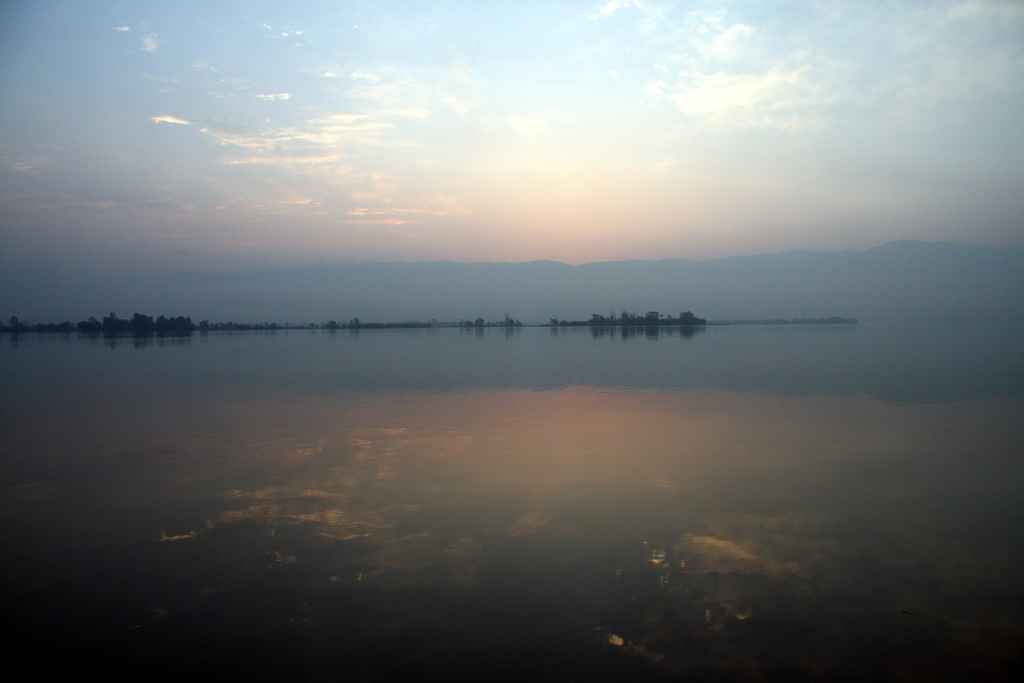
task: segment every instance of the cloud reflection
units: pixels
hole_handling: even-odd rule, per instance
[[[675,391],[574,387],[545,391],[502,391],[335,393],[289,412],[276,403],[233,406],[258,432],[239,438],[220,465],[219,510],[197,529],[167,529],[158,538],[217,556],[217,547],[249,548],[244,571],[301,577],[324,596],[358,590],[535,591],[546,585],[587,599],[599,646],[667,675],[696,675],[709,669],[754,672],[765,655],[799,663],[801,676],[828,666],[830,653],[809,643],[849,647],[859,633],[876,633],[902,648],[928,628],[964,634],[957,647],[968,653],[994,628],[1002,639],[1020,628],[997,626],[990,615],[993,586],[1008,586],[1007,560],[967,532],[972,482],[960,476],[957,493],[937,488],[927,475],[956,466],[961,454],[980,442],[993,458],[1007,417],[987,409],[984,403],[893,405],[858,396],[785,396],[698,389]],[[208,591],[227,590],[231,577],[211,576]],[[951,415],[977,418],[950,431]]]

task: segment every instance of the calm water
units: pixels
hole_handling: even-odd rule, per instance
[[[0,336],[0,471],[2,475],[2,591],[9,642],[29,661],[134,677],[320,680],[1010,680],[1024,662],[1024,336],[1019,327],[710,327],[692,334],[548,329],[242,333],[160,339]]]

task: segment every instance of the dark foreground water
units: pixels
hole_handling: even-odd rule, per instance
[[[0,445],[3,612],[10,658],[41,671],[67,666],[116,678],[228,680],[1011,680],[1024,663],[1024,338],[1019,327],[712,327],[692,333],[530,329],[253,333],[147,339],[29,335],[0,337]]]

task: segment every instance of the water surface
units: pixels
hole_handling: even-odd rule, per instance
[[[1007,679],[1021,668],[1024,607],[1022,472],[1024,352],[1019,328],[861,327],[710,327],[705,330],[400,330],[212,334],[178,338],[120,338],[32,335],[0,337],[0,467],[3,474],[3,590],[6,621],[18,634],[14,644],[31,655],[109,674],[317,680],[614,680]]]

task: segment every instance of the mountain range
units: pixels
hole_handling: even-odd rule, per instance
[[[381,322],[476,319],[498,320],[508,315],[528,323],[559,319],[587,319],[593,313],[657,311],[674,315],[687,310],[710,320],[846,316],[865,322],[977,322],[989,320],[1024,321],[1024,247],[998,247],[937,242],[896,241],[862,252],[821,252],[799,251],[698,261],[678,259],[611,261],[574,266],[550,261],[515,263],[394,262],[307,266],[244,272],[195,272],[145,275],[129,274],[7,273],[0,275],[0,315],[16,315],[26,323],[74,321],[115,312],[128,318],[134,313],[183,315],[211,321],[305,323],[356,318]]]

